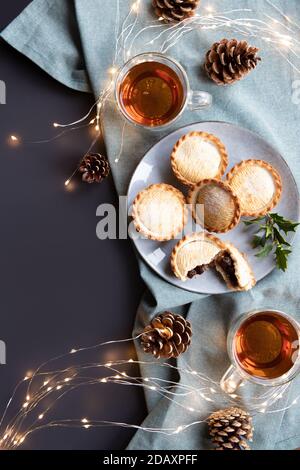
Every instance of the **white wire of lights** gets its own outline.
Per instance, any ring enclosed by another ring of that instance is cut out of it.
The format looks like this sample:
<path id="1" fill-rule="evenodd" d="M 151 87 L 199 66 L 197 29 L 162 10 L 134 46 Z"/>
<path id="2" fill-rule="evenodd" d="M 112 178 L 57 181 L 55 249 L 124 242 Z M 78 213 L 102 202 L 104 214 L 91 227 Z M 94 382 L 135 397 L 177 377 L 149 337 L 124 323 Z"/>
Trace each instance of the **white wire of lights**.
<path id="1" fill-rule="evenodd" d="M 194 426 L 206 423 L 208 417 L 202 418 L 203 412 L 202 401 L 213 407 L 223 404 L 238 406 L 247 403 L 247 408 L 252 414 L 261 413 L 276 413 L 285 411 L 297 404 L 300 394 L 290 402 L 283 406 L 276 408 L 275 404 L 287 396 L 289 384 L 285 384 L 246 398 L 242 393 L 225 394 L 218 383 L 199 371 L 192 369 L 186 361 L 181 358 L 183 365 L 179 366 L 160 360 L 149 360 L 139 361 L 132 358 L 91 363 L 79 362 L 66 367 L 49 369 L 50 364 L 70 359 L 78 361 L 83 353 L 96 351 L 108 346 L 115 346 L 121 343 L 128 343 L 139 339 L 141 335 L 132 338 L 106 342 L 84 348 L 72 349 L 67 353 L 53 358 L 39 366 L 34 373 L 28 373 L 15 388 L 6 406 L 0 421 L 0 449 L 14 449 L 22 445 L 24 441 L 29 435 L 42 429 L 56 427 L 81 427 L 85 429 L 103 426 L 117 426 L 142 430 L 146 432 L 158 433 L 171 436 L 180 433 Z M 167 428 L 163 427 L 151 427 L 121 422 L 102 420 L 96 420 L 90 417 L 65 419 L 61 420 L 51 420 L 51 411 L 56 404 L 63 399 L 72 391 L 84 386 L 102 386 L 106 384 L 111 384 L 140 387 L 150 391 L 170 402 L 177 407 L 185 410 L 183 422 Z M 181 378 L 179 382 L 151 375 L 143 376 L 132 374 L 130 368 L 141 365 L 145 370 L 154 366 L 163 369 L 167 369 L 177 372 Z"/>

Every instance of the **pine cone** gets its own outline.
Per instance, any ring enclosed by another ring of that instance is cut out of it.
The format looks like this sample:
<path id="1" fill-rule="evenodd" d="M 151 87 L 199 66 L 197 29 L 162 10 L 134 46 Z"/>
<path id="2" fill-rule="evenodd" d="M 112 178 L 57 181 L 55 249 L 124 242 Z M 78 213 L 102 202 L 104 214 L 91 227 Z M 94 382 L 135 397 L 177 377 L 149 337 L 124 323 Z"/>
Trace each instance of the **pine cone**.
<path id="1" fill-rule="evenodd" d="M 208 419 L 209 431 L 212 440 L 217 446 L 216 450 L 250 450 L 250 447 L 246 440 L 252 440 L 253 434 L 252 418 L 248 412 L 236 407 L 226 409 L 217 411 L 210 415 Z"/>
<path id="2" fill-rule="evenodd" d="M 231 84 L 245 77 L 250 71 L 256 67 L 261 58 L 257 56 L 258 48 L 249 46 L 246 41 L 238 41 L 235 39 L 230 40 L 224 39 L 219 42 L 213 44 L 210 50 L 207 52 L 206 57 L 205 68 L 210 78 L 219 85 L 224 85 Z"/>
<path id="3" fill-rule="evenodd" d="M 192 331 L 190 322 L 184 319 L 182 316 L 174 314 L 171 312 L 164 312 L 153 319 L 150 324 L 145 328 L 141 338 L 141 345 L 146 353 L 152 353 L 157 358 L 161 357 L 166 358 L 177 357 L 186 351 L 191 342 Z"/>
<path id="4" fill-rule="evenodd" d="M 163 18 L 167 22 L 179 22 L 192 16 L 194 16 L 195 12 L 200 0 L 152 0 L 153 5 L 156 14 L 159 18 Z"/>
<path id="5" fill-rule="evenodd" d="M 100 183 L 103 179 L 107 177 L 110 171 L 109 163 L 106 157 L 99 154 L 92 153 L 85 156 L 80 165 L 79 170 L 82 175 L 82 180 L 88 183 L 93 183 L 95 182 Z"/>

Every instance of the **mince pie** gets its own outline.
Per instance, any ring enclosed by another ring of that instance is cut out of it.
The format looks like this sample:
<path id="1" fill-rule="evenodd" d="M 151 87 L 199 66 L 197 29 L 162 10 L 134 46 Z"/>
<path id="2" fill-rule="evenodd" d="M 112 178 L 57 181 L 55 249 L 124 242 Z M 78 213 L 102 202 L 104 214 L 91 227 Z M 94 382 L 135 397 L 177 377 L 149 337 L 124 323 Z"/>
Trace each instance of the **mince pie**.
<path id="1" fill-rule="evenodd" d="M 251 160 L 245 160 L 234 166 L 227 176 L 227 182 L 231 187 L 239 199 L 241 207 L 242 215 L 256 217 L 264 215 L 276 206 L 281 196 L 282 190 L 282 184 L 280 175 L 269 163 L 259 160 L 249 159 Z"/>
<path id="2" fill-rule="evenodd" d="M 223 143 L 214 135 L 204 132 L 198 132 L 194 131 L 185 135 L 178 141 L 173 149 L 171 156 L 171 166 L 176 177 L 184 184 L 192 187 L 204 179 L 211 178 L 221 178 L 225 172 L 228 162 L 228 157 L 226 149 Z"/>
<path id="3" fill-rule="evenodd" d="M 186 202 L 184 196 L 179 190 L 168 184 L 154 184 L 138 193 L 134 201 L 132 215 L 136 230 L 141 233 L 147 238 L 160 241 L 165 241 L 173 239 L 183 228 L 187 220 L 187 215 Z"/>
<path id="4" fill-rule="evenodd" d="M 193 217 L 196 223 L 200 225 L 210 232 L 223 233 L 233 229 L 240 221 L 241 212 L 239 200 L 229 185 L 217 179 L 206 179 L 196 185 L 190 191 L 188 198 L 188 202 L 191 206 Z"/>
<path id="5" fill-rule="evenodd" d="M 203 232 L 199 233 L 194 233 L 185 237 L 177 243 L 172 252 L 171 257 L 171 267 L 174 273 L 180 280 L 185 281 L 203 273 L 209 269 L 215 269 L 222 277 L 230 290 L 245 291 L 251 289 L 256 283 L 252 270 L 244 255 L 235 247 L 232 244 L 223 242 L 218 238 L 210 234 Z"/>

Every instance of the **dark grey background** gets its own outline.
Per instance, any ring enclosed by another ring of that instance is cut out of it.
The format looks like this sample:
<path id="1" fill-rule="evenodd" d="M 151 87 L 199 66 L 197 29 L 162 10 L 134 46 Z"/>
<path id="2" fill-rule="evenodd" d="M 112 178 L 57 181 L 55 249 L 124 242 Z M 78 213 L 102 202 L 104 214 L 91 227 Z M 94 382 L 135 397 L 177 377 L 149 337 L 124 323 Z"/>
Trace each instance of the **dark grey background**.
<path id="1" fill-rule="evenodd" d="M 53 121 L 69 122 L 83 115 L 92 103 L 92 96 L 71 91 L 55 81 L 28 60 L 4 43 L 0 41 L 0 80 L 5 80 L 7 87 L 7 105 L 0 105 L 0 138 L 1 188 L 0 206 L 1 222 L 1 245 L 0 270 L 1 282 L 0 305 L 0 338 L 7 343 L 7 365 L 0 367 L 0 411 L 2 411 L 17 381 L 45 360 L 79 346 L 91 345 L 106 340 L 130 337 L 136 310 L 143 288 L 138 273 L 135 257 L 129 241 L 99 241 L 96 237 L 96 208 L 100 203 L 117 203 L 112 180 L 108 179 L 100 185 L 88 185 L 77 181 L 72 192 L 65 189 L 64 182 L 88 147 L 91 138 L 85 130 L 67 135 L 54 143 L 42 145 L 23 144 L 14 149 L 6 141 L 10 134 L 20 134 L 26 141 L 54 136 Z M 95 418 L 140 423 L 145 415 L 143 392 L 137 388 L 108 385 L 101 385 L 85 389 L 64 399 L 56 408 L 51 418 L 80 418 L 87 415 Z M 120 428 L 103 429 L 75 430 L 54 429 L 39 431 L 23 444 L 25 449 L 123 449 L 133 432 Z M 1 3 L 0 27 L 1 31 L 28 4 L 29 0 L 8 0 Z M 115 346 L 103 351 L 102 357 L 125 357 L 128 351 Z M 101 359 L 99 351 L 94 358 Z"/>

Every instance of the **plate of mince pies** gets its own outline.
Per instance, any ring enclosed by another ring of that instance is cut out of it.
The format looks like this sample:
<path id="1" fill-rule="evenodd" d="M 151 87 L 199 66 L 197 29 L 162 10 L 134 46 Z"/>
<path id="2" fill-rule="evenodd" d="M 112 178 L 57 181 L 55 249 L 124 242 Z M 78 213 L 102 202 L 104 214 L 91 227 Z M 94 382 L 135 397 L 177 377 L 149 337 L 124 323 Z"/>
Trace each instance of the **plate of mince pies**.
<path id="1" fill-rule="evenodd" d="M 225 293 L 231 291 L 248 291 L 275 268 L 273 257 L 257 258 L 251 244 L 254 227 L 246 227 L 242 221 L 262 216 L 274 211 L 291 220 L 299 220 L 299 193 L 291 171 L 283 157 L 261 137 L 247 130 L 226 122 L 202 122 L 183 127 L 162 139 L 148 151 L 135 170 L 129 186 L 128 201 L 132 220 L 129 231 L 139 253 L 149 266 L 165 280 L 176 286 L 195 293 L 210 294 Z M 292 235 L 288 241 L 294 241 Z"/>

